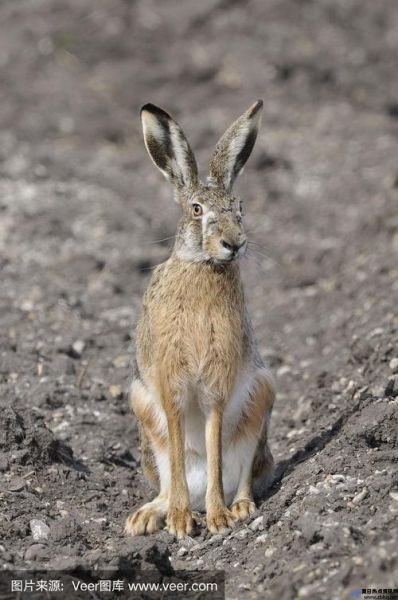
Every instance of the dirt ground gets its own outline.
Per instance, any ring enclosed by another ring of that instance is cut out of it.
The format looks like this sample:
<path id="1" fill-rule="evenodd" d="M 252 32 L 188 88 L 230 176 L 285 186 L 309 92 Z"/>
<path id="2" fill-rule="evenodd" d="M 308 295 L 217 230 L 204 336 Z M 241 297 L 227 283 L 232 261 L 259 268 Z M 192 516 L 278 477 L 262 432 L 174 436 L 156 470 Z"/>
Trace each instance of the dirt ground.
<path id="1" fill-rule="evenodd" d="M 0 7 L 1 38 L 0 57 L 0 346 L 0 565 L 13 568 L 44 564 L 53 568 L 130 564 L 151 569 L 170 563 L 174 569 L 225 569 L 228 599 L 346 598 L 357 587 L 398 587 L 398 81 L 397 77 L 398 11 L 396 0 L 252 0 L 155 1 L 151 0 L 2 0 Z M 263 124 L 255 151 L 236 187 L 245 203 L 245 224 L 259 250 L 241 263 L 247 296 L 261 351 L 275 372 L 278 394 L 272 422 L 271 442 L 277 465 L 277 480 L 251 520 L 225 536 L 209 537 L 202 526 L 198 536 L 177 543 L 166 532 L 130 540 L 123 535 L 124 517 L 152 495 L 142 477 L 136 425 L 129 409 L 126 392 L 131 374 L 134 323 L 152 267 L 168 257 L 178 216 L 169 188 L 146 155 L 140 128 L 139 107 L 149 100 L 166 108 L 178 117 L 198 157 L 203 177 L 212 148 L 227 125 L 258 97 L 264 98 Z M 47 525 L 41 535 L 34 534 L 33 518 Z"/>

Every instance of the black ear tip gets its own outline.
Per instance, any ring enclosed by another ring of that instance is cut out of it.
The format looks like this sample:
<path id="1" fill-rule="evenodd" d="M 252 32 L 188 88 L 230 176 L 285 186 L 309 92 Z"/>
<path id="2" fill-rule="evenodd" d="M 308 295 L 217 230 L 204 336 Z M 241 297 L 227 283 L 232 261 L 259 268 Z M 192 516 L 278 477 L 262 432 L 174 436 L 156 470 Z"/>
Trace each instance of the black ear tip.
<path id="1" fill-rule="evenodd" d="M 157 107 L 151 103 L 146 103 L 141 107 L 140 114 L 145 111 L 151 112 L 155 112 L 153 111 L 156 110 Z"/>
<path id="2" fill-rule="evenodd" d="M 264 104 L 262 99 L 259 99 L 253 104 L 252 109 L 252 115 L 256 114 L 256 113 L 262 109 Z"/>
<path id="3" fill-rule="evenodd" d="M 140 115 L 142 116 L 143 112 L 147 112 L 155 115 L 159 117 L 165 117 L 169 118 L 169 117 L 168 113 L 161 108 L 151 103 L 145 103 L 147 104 L 143 105 L 140 111 Z"/>
<path id="4" fill-rule="evenodd" d="M 263 99 L 259 99 L 250 106 L 245 114 L 246 118 L 252 119 L 253 118 L 258 114 L 262 112 L 261 111 L 263 107 Z"/>

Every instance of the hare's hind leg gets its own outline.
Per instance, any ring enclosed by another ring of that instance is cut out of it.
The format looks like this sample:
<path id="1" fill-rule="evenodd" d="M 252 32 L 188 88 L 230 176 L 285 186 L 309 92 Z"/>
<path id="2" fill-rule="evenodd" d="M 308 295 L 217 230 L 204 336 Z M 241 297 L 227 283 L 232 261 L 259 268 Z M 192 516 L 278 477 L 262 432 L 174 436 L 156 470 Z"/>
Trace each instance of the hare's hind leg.
<path id="1" fill-rule="evenodd" d="M 126 533 L 133 535 L 141 535 L 147 533 L 152 533 L 164 527 L 168 506 L 168 483 L 167 479 L 159 477 L 158 463 L 164 456 L 167 460 L 166 440 L 154 417 L 148 392 L 144 386 L 139 380 L 135 380 L 131 387 L 130 397 L 133 410 L 138 420 L 141 445 L 141 463 L 144 474 L 151 485 L 160 492 L 156 498 L 128 516 L 125 526 Z"/>
<path id="2" fill-rule="evenodd" d="M 273 456 L 268 443 L 268 418 L 263 426 L 260 439 L 258 443 L 252 469 L 253 487 L 254 496 L 259 498 L 264 494 L 266 490 L 273 482 L 274 464 Z"/>
<path id="3" fill-rule="evenodd" d="M 265 369 L 260 369 L 256 376 L 255 382 L 250 392 L 250 402 L 239 425 L 235 442 L 243 459 L 243 464 L 238 488 L 230 510 L 238 520 L 243 520 L 255 511 L 255 506 L 253 496 L 253 477 L 255 483 L 259 480 L 263 482 L 266 477 L 271 474 L 273 467 L 273 461 L 267 438 L 269 421 L 274 399 L 274 389 L 268 373 Z"/>

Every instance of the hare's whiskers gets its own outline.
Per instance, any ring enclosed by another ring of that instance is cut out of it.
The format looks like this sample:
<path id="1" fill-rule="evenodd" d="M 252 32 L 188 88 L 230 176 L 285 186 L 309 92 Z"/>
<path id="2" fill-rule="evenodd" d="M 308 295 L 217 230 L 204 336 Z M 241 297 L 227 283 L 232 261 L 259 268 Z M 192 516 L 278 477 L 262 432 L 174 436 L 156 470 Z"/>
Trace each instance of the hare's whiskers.
<path id="1" fill-rule="evenodd" d="M 265 259 L 270 263 L 274 265 L 278 264 L 276 260 L 266 254 L 261 252 L 254 248 L 250 248 L 250 246 L 247 251 L 253 255 L 257 255 L 257 256 Z"/>
<path id="2" fill-rule="evenodd" d="M 139 271 L 143 271 L 152 270 L 165 263 L 163 263 L 163 262 L 161 263 L 157 263 L 159 264 L 152 265 L 148 267 L 143 267 L 139 269 Z"/>
<path id="3" fill-rule="evenodd" d="M 170 236 L 155 240 L 150 242 L 150 244 L 154 244 L 169 240 L 174 239 L 178 236 L 175 235 L 171 235 L 173 236 Z"/>

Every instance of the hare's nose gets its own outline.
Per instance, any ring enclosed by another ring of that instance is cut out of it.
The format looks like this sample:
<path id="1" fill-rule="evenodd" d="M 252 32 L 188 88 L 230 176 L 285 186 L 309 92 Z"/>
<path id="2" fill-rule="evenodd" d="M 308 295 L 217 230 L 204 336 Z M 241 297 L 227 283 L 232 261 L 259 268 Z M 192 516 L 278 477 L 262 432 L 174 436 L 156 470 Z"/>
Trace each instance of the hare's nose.
<path id="1" fill-rule="evenodd" d="M 225 240 L 221 240 L 221 245 L 232 253 L 237 254 L 241 247 L 243 247 L 246 242 L 245 238 L 242 242 L 233 244 L 233 243 L 226 242 Z"/>

